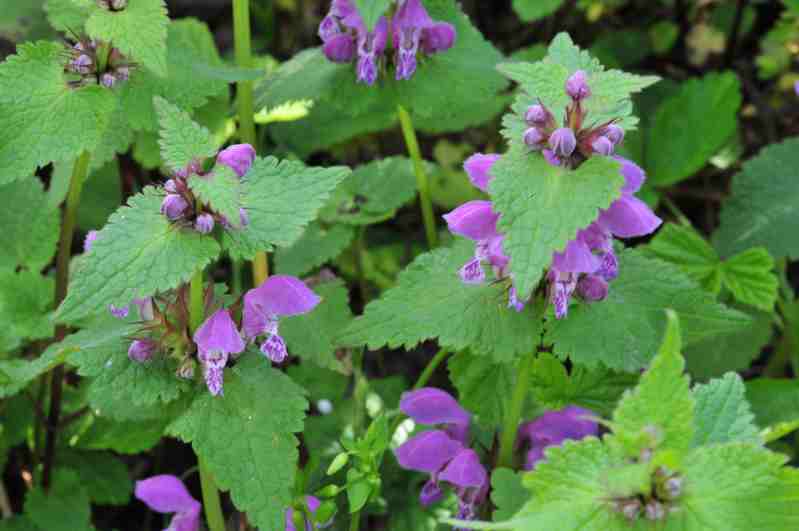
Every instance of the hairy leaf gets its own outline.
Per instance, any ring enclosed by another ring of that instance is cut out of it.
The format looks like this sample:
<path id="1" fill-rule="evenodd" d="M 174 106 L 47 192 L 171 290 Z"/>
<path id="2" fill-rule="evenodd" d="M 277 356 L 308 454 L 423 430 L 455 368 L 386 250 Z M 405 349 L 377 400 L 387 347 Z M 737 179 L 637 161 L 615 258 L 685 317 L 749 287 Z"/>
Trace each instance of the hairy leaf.
<path id="1" fill-rule="evenodd" d="M 240 212 L 241 204 L 241 190 L 240 179 L 233 169 L 225 165 L 217 164 L 212 173 L 203 176 L 197 175 L 190 176 L 188 184 L 199 200 L 210 207 L 215 212 L 223 216 L 232 225 L 234 230 L 241 228 Z"/>
<path id="2" fill-rule="evenodd" d="M 712 380 L 706 384 L 697 385 L 692 391 L 696 402 L 695 419 L 695 430 L 692 447 L 731 442 L 746 442 L 758 444 L 762 443 L 757 426 L 754 425 L 754 417 L 746 400 L 744 383 L 736 373 L 728 373 L 722 378 Z"/>
<path id="3" fill-rule="evenodd" d="M 59 233 L 59 213 L 55 205 L 49 205 L 41 183 L 38 179 L 28 178 L 0 187 L 0 195 L 3 199 L 3 207 L 0 211 L 0 247 L 3 251 L 0 255 L 0 270 L 13 270 L 20 266 L 35 271 L 42 269 L 54 256 Z"/>
<path id="4" fill-rule="evenodd" d="M 479 356 L 464 352 L 459 352 L 448 359 L 448 365 L 450 380 L 457 390 L 460 404 L 475 414 L 479 423 L 484 426 L 491 428 L 495 428 L 501 425 L 505 415 L 508 398 L 505 393 L 497 393 L 497 389 L 513 389 L 517 369 L 515 363 L 507 362 L 496 362 L 484 356 Z"/>
<path id="5" fill-rule="evenodd" d="M 119 459 L 107 452 L 89 451 L 80 451 L 61 449 L 57 455 L 57 465 L 75 471 L 79 476 L 81 485 L 92 502 L 97 504 L 125 506 L 129 501 L 133 490 L 133 486 L 127 466 Z"/>
<path id="6" fill-rule="evenodd" d="M 493 521 L 499 521 L 508 520 L 521 509 L 530 498 L 530 493 L 524 487 L 522 483 L 522 474 L 507 468 L 496 468 L 491 475 L 491 500 L 496 508 L 493 514 Z"/>
<path id="7" fill-rule="evenodd" d="M 275 254 L 276 269 L 279 273 L 293 275 L 303 275 L 337 257 L 348 247 L 355 236 L 355 229 L 342 224 L 326 227 L 317 222 L 311 222 L 299 238 L 291 246 L 279 248 Z"/>
<path id="8" fill-rule="evenodd" d="M 0 321 L 4 323 L 0 330 L 0 351 L 9 351 L 17 347 L 22 339 L 43 339 L 53 336 L 53 324 L 51 320 L 51 310 L 55 284 L 52 278 L 41 276 L 38 272 L 22 271 L 15 273 L 8 271 L 0 271 Z"/>
<path id="9" fill-rule="evenodd" d="M 46 494 L 40 485 L 29 492 L 25 500 L 25 514 L 41 531 L 87 531 L 93 529 L 90 521 L 91 513 L 88 493 L 84 487 L 80 478 L 72 469 L 59 469 L 54 472 L 51 489 Z"/>
<path id="10" fill-rule="evenodd" d="M 159 134 L 162 160 L 175 172 L 185 170 L 192 161 L 201 161 L 216 154 L 216 146 L 212 139 L 209 131 L 192 120 L 188 113 L 171 104 L 163 98 L 157 96 L 152 100 L 159 116 L 160 129 Z"/>

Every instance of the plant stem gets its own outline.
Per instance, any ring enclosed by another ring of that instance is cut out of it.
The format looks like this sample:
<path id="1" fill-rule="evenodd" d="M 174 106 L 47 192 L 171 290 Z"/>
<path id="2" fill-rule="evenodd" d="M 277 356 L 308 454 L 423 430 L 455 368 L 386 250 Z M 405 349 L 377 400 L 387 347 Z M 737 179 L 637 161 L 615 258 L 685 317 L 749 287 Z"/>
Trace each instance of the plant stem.
<path id="1" fill-rule="evenodd" d="M 412 123 L 410 116 L 402 106 L 398 105 L 397 111 L 407 149 L 412 160 L 417 182 L 417 187 L 419 191 L 421 210 L 428 244 L 430 248 L 434 248 L 437 244 L 437 237 L 435 221 L 432 204 L 430 196 L 429 181 L 425 171 L 424 164 L 421 154 L 415 130 Z"/>
<path id="2" fill-rule="evenodd" d="M 356 511 L 355 513 L 351 514 L 350 518 L 350 522 L 349 531 L 357 531 L 359 530 L 360 518 L 360 511 Z"/>
<path id="3" fill-rule="evenodd" d="M 69 267 L 72 244 L 82 189 L 87 177 L 91 154 L 85 151 L 77 158 L 74 164 L 64 211 L 63 221 L 61 227 L 56 265 L 55 303 L 56 307 L 63 301 L 67 294 L 69 278 Z M 64 372 L 63 365 L 59 365 L 52 370 L 51 379 L 50 407 L 47 422 L 42 484 L 45 490 L 49 488 L 52 474 L 61 408 L 62 389 Z M 58 325 L 55 330 L 56 341 L 60 341 L 66 336 L 67 328 L 63 325 Z"/>
<path id="4" fill-rule="evenodd" d="M 225 523 L 221 507 L 219 491 L 214 479 L 212 475 L 205 465 L 202 460 L 198 456 L 198 464 L 201 483 L 204 510 L 209 531 L 226 531 Z"/>
<path id="5" fill-rule="evenodd" d="M 362 304 L 365 306 L 369 300 L 368 285 L 365 275 L 364 266 L 364 257 L 366 249 L 365 237 L 366 231 L 366 225 L 358 227 L 354 244 L 356 273 L 358 278 L 358 283 L 360 294 Z"/>
<path id="6" fill-rule="evenodd" d="M 194 333 L 204 320 L 204 301 L 203 278 L 203 271 L 199 270 L 192 276 L 190 284 L 189 319 L 191 332 Z"/>
<path id="7" fill-rule="evenodd" d="M 518 425 L 520 421 L 524 405 L 530 386 L 531 380 L 530 375 L 535 358 L 532 354 L 522 358 L 517 375 L 517 379 L 508 409 L 501 435 L 497 467 L 507 467 L 509 468 L 513 466 L 513 452 Z"/>

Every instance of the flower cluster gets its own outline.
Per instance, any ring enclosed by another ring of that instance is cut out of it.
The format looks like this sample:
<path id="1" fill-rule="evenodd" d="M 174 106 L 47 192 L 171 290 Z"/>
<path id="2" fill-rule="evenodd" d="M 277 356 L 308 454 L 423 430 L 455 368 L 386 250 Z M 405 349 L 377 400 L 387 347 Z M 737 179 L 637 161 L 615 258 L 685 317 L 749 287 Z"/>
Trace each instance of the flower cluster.
<path id="1" fill-rule="evenodd" d="M 81 40 L 69 48 L 70 59 L 64 68 L 67 73 L 76 75 L 77 79 L 70 81 L 73 86 L 79 86 L 99 84 L 108 88 L 112 88 L 122 82 L 127 81 L 130 75 L 131 65 L 118 49 L 101 46 L 97 40 Z M 99 57 L 100 53 L 108 54 L 106 58 Z"/>
<path id="2" fill-rule="evenodd" d="M 217 222 L 227 229 L 235 228 L 236 220 L 230 220 L 195 201 L 188 183 L 188 176 L 201 173 L 200 162 L 194 161 L 186 168 L 177 172 L 174 178 L 168 180 L 163 187 L 167 193 L 161 205 L 161 213 L 171 221 L 183 222 L 191 226 L 200 233 L 207 234 L 211 232 Z M 245 175 L 255 160 L 255 150 L 250 144 L 239 144 L 230 146 L 217 154 L 216 163 L 229 167 L 241 178 Z M 240 208 L 238 222 L 242 228 L 250 223 L 245 208 Z"/>
<path id="3" fill-rule="evenodd" d="M 535 420 L 524 423 L 519 427 L 516 442 L 517 446 L 526 448 L 525 470 L 533 470 L 539 462 L 544 460 L 544 450 L 550 446 L 557 446 L 567 439 L 578 440 L 591 435 L 596 436 L 598 432 L 598 424 L 590 418 L 596 416 L 592 411 L 576 406 L 568 406 L 560 410 L 546 412 Z"/>
<path id="4" fill-rule="evenodd" d="M 394 451 L 399 463 L 402 468 L 429 473 L 430 477 L 421 490 L 420 501 L 425 507 L 443 498 L 443 491 L 438 483 L 445 482 L 453 486 L 459 502 L 458 519 L 469 520 L 476 518 L 478 506 L 485 501 L 489 486 L 488 475 L 476 452 L 468 447 L 470 416 L 450 394 L 435 388 L 423 388 L 402 394 L 400 409 L 417 423 L 428 425 L 438 425 L 440 429 L 425 431 L 408 440 Z"/>
<path id="5" fill-rule="evenodd" d="M 390 34 L 395 54 L 394 59 L 396 80 L 410 79 L 416 70 L 418 54 L 428 55 L 447 50 L 454 44 L 456 33 L 454 26 L 448 23 L 433 21 L 420 0 L 398 0 L 399 6 L 390 23 L 385 16 L 381 16 L 372 31 L 368 31 L 359 11 L 350 0 L 333 0 L 330 10 L 320 24 L 318 33 L 323 43 L 323 52 L 329 60 L 338 63 L 350 63 L 357 55 L 357 81 L 371 85 L 376 81 L 382 57 Z"/>

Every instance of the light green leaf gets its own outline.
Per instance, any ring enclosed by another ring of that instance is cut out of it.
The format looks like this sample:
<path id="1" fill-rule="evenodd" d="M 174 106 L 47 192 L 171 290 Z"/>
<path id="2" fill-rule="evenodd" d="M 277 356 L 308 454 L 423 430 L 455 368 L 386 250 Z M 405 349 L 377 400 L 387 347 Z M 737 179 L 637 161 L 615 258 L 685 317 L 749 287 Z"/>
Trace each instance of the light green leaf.
<path id="1" fill-rule="evenodd" d="M 523 22 L 531 22 L 549 16 L 559 9 L 565 0 L 513 0 L 513 9 Z"/>
<path id="2" fill-rule="evenodd" d="M 721 266 L 722 279 L 724 284 L 738 301 L 768 312 L 772 310 L 777 297 L 778 279 L 773 272 L 774 266 L 774 260 L 765 248 L 757 247 L 742 252 L 724 261 Z"/>
<path id="3" fill-rule="evenodd" d="M 93 529 L 90 522 L 91 512 L 89 498 L 80 478 L 72 469 L 57 469 L 54 473 L 51 488 L 46 494 L 40 485 L 27 494 L 25 501 L 25 515 L 42 531 L 87 531 Z"/>
<path id="4" fill-rule="evenodd" d="M 159 442 L 166 426 L 168 419 L 156 418 L 139 421 L 120 421 L 101 416 L 94 416 L 88 429 L 80 434 L 75 446 L 80 449 L 91 450 L 110 450 L 117 453 L 126 454 L 137 454 L 151 449 Z"/>
<path id="5" fill-rule="evenodd" d="M 72 470 L 78 474 L 81 485 L 93 503 L 104 505 L 113 505 L 124 506 L 129 502 L 133 489 L 133 485 L 126 464 L 108 452 L 86 451 L 80 451 L 60 449 L 57 458 L 57 465 Z"/>
<path id="6" fill-rule="evenodd" d="M 372 31 L 379 18 L 385 14 L 391 6 L 393 0 L 355 0 L 355 5 L 359 12 L 368 31 Z"/>
<path id="7" fill-rule="evenodd" d="M 506 468 L 496 468 L 491 475 L 491 500 L 496 508 L 493 514 L 493 521 L 499 521 L 508 520 L 521 509 L 530 498 L 530 493 L 524 487 L 522 483 L 522 473 Z"/>
<path id="8" fill-rule="evenodd" d="M 667 222 L 660 229 L 657 234 L 644 249 L 646 253 L 667 262 L 675 264 L 690 277 L 701 284 L 704 288 L 714 294 L 718 294 L 721 287 L 720 259 L 710 244 L 692 228 Z"/>
<path id="9" fill-rule="evenodd" d="M 662 261 L 645 257 L 640 251 L 628 250 L 619 255 L 619 276 L 611 283 L 608 297 L 603 301 L 595 303 L 581 303 L 571 307 L 567 317 L 560 320 L 552 318 L 547 328 L 547 341 L 553 344 L 553 353 L 562 359 L 569 357 L 573 362 L 588 366 L 595 366 L 600 363 L 610 368 L 628 371 L 634 371 L 645 366 L 656 352 L 664 330 L 666 308 L 672 308 L 679 315 L 683 330 L 685 345 L 707 340 L 742 329 L 752 322 L 748 315 L 715 302 L 714 298 L 675 266 Z"/>
<path id="10" fill-rule="evenodd" d="M 519 354 L 528 353 L 541 333 L 541 310 L 529 305 L 520 313 L 507 307 L 509 284 L 505 282 L 488 282 L 478 285 L 463 284 L 458 275 L 458 269 L 473 256 L 474 243 L 459 239 L 452 248 L 443 248 L 421 255 L 400 274 L 396 286 L 385 292 L 381 298 L 368 304 L 363 315 L 355 319 L 339 338 L 341 344 L 353 346 L 365 344 L 374 349 L 387 345 L 392 348 L 402 346 L 409 349 L 424 340 L 437 338 L 441 346 L 457 351 L 468 348 L 473 354 L 489 356 L 498 362 L 509 361 Z"/>
<path id="11" fill-rule="evenodd" d="M 162 77 L 167 76 L 167 53 L 166 42 L 169 20 L 164 0 L 136 0 L 128 3 L 124 10 L 116 11 L 94 7 L 85 25 L 86 33 L 92 38 L 111 43 L 128 57 Z"/>
<path id="12" fill-rule="evenodd" d="M 286 246 L 295 242 L 302 234 L 304 227 L 314 219 L 334 188 L 350 173 L 347 167 L 310 167 L 296 161 L 281 161 L 271 156 L 264 158 L 258 158 L 242 180 L 242 203 L 249 216 L 249 224 L 241 230 L 226 231 L 223 240 L 223 245 L 232 257 L 250 259 L 259 251 L 269 251 L 273 245 Z"/>
<path id="13" fill-rule="evenodd" d="M 298 276 L 308 273 L 316 268 L 337 257 L 349 246 L 355 235 L 355 229 L 342 224 L 326 227 L 317 222 L 311 222 L 299 238 L 291 246 L 279 248 L 275 253 L 276 270 L 280 273 Z"/>
<path id="14" fill-rule="evenodd" d="M 0 360 L 0 398 L 11 396 L 21 391 L 31 382 L 54 367 L 64 362 L 69 351 L 57 344 L 49 347 L 40 355 L 36 358 L 31 360 L 20 359 Z"/>
<path id="15" fill-rule="evenodd" d="M 153 101 L 154 106 L 158 113 L 160 126 L 159 134 L 162 160 L 175 172 L 185 170 L 193 161 L 202 162 L 205 158 L 215 156 L 217 147 L 213 141 L 209 131 L 192 120 L 188 113 L 171 104 L 163 98 L 156 96 Z"/>
<path id="16" fill-rule="evenodd" d="M 489 186 L 494 208 L 501 214 L 498 224 L 499 231 L 505 234 L 503 249 L 511 257 L 510 268 L 520 298 L 527 299 L 538 283 L 545 267 L 549 266 L 554 252 L 563 251 L 569 240 L 574 239 L 578 230 L 583 229 L 595 220 L 600 209 L 607 208 L 619 195 L 624 180 L 619 171 L 619 163 L 609 158 L 593 157 L 573 171 L 551 165 L 540 155 L 520 147 L 512 147 L 510 151 L 501 157 L 492 168 L 493 179 Z"/>
<path id="17" fill-rule="evenodd" d="M 517 367 L 515 363 L 509 362 L 498 363 L 487 357 L 474 355 L 467 352 L 459 352 L 448 359 L 448 367 L 450 380 L 457 390 L 460 404 L 476 415 L 479 424 L 486 427 L 495 428 L 501 425 L 506 410 L 508 399 L 505 393 L 498 393 L 497 389 L 512 389 L 516 380 Z"/>
<path id="18" fill-rule="evenodd" d="M 693 394 L 696 402 L 695 417 L 695 431 L 692 446 L 694 447 L 731 442 L 746 442 L 756 444 L 762 444 L 758 429 L 754 422 L 754 417 L 746 400 L 744 383 L 736 373 L 728 373 L 723 378 L 710 380 L 707 384 L 701 384 L 694 387 Z"/>
<path id="19" fill-rule="evenodd" d="M 28 271 L 22 271 L 15 273 L 8 271 L 0 271 L 0 322 L 4 323 L 0 330 L 0 351 L 8 351 L 17 347 L 22 339 L 43 339 L 53 336 L 53 324 L 51 320 L 51 310 L 54 292 L 54 279 L 42 276 L 38 272 Z"/>
<path id="20" fill-rule="evenodd" d="M 59 213 L 55 205 L 49 205 L 41 183 L 37 178 L 26 178 L 0 187 L 0 195 L 3 199 L 4 206 L 0 211 L 0 247 L 3 251 L 0 255 L 0 270 L 13 270 L 20 266 L 36 271 L 41 270 L 54 256 L 59 233 Z"/>
<path id="21" fill-rule="evenodd" d="M 0 120 L 0 185 L 31 175 L 38 166 L 76 156 L 84 150 L 92 151 L 100 141 L 117 103 L 114 92 L 99 86 L 89 86 L 76 89 L 70 89 L 64 77 L 63 69 L 68 57 L 63 46 L 54 42 L 22 43 L 17 49 L 17 54 L 9 57 L 0 66 Z"/>
<path id="22" fill-rule="evenodd" d="M 128 203 L 111 216 L 108 224 L 100 232 L 82 267 L 77 270 L 70 284 L 69 294 L 58 310 L 57 317 L 61 320 L 68 320 L 105 310 L 109 304 L 125 306 L 135 298 L 144 298 L 177 287 L 219 255 L 219 245 L 213 238 L 172 224 L 160 212 L 161 192 L 152 187 L 146 187 L 143 192 L 129 199 Z"/>
<path id="23" fill-rule="evenodd" d="M 85 22 L 88 18 L 92 6 L 90 4 L 79 2 L 72 0 L 46 0 L 44 6 L 48 20 L 54 29 L 63 32 L 74 32 L 81 33 L 84 27 Z"/>
<path id="24" fill-rule="evenodd" d="M 212 210 L 226 218 L 233 227 L 233 230 L 239 230 L 241 226 L 240 218 L 241 198 L 241 188 L 240 179 L 233 169 L 223 164 L 217 164 L 212 173 L 205 175 L 190 175 L 188 183 L 190 188 L 200 201 L 209 206 Z"/>
<path id="25" fill-rule="evenodd" d="M 265 531 L 281 531 L 285 525 L 285 509 L 291 505 L 298 457 L 296 433 L 302 431 L 307 402 L 303 396 L 303 390 L 259 355 L 249 352 L 234 368 L 225 370 L 224 396 L 214 397 L 207 393 L 199 394 L 186 412 L 167 428 L 170 433 L 191 444 L 197 454 L 210 470 L 222 490 L 230 490 L 233 502 L 239 510 L 246 511 L 252 524 Z M 273 399 L 265 401 L 261 395 L 266 389 Z"/>

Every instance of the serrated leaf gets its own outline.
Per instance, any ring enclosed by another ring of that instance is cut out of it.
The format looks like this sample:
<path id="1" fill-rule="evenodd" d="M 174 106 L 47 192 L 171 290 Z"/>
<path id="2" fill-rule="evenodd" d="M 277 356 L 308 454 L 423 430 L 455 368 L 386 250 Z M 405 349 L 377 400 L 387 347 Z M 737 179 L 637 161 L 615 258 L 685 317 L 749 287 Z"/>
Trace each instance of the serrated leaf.
<path id="1" fill-rule="evenodd" d="M 167 428 L 170 433 L 191 444 L 195 451 L 212 473 L 221 489 L 230 490 L 233 502 L 240 511 L 246 511 L 252 523 L 264 531 L 282 531 L 285 526 L 285 509 L 291 505 L 298 457 L 296 433 L 302 431 L 307 402 L 303 396 L 303 390 L 260 356 L 250 353 L 234 368 L 225 370 L 224 396 L 214 397 L 207 393 L 199 394 L 186 412 Z M 260 397 L 266 389 L 273 400 L 264 400 Z"/>
<path id="2" fill-rule="evenodd" d="M 107 222 L 109 217 L 120 205 L 123 200 L 118 161 L 113 161 L 106 164 L 91 173 L 88 177 L 82 189 L 77 222 L 79 227 L 85 230 L 100 229 Z M 72 167 L 70 162 L 70 173 Z"/>
<path id="3" fill-rule="evenodd" d="M 780 423 L 799 420 L 799 382 L 791 379 L 756 378 L 746 382 L 746 398 L 752 409 L 758 426 L 768 426 Z"/>
<path id="4" fill-rule="evenodd" d="M 516 355 L 528 353 L 541 334 L 541 310 L 528 305 L 524 311 L 518 313 L 507 307 L 509 285 L 504 282 L 488 282 L 478 285 L 466 285 L 460 280 L 457 270 L 474 255 L 473 242 L 459 240 L 450 248 L 443 248 L 421 255 L 399 275 L 397 285 L 385 292 L 381 298 L 368 304 L 362 316 L 355 319 L 338 340 L 343 344 L 353 346 L 365 344 L 374 349 L 387 345 L 392 348 L 402 346 L 409 349 L 424 340 L 437 338 L 441 346 L 457 351 L 468 348 L 473 354 L 489 356 L 498 362 L 513 360 Z"/>
<path id="5" fill-rule="evenodd" d="M 721 266 L 723 282 L 738 302 L 750 305 L 767 312 L 772 310 L 777 299 L 778 279 L 773 272 L 774 266 L 774 260 L 765 248 L 757 247 L 742 252 L 724 261 Z"/>
<path id="6" fill-rule="evenodd" d="M 63 69 L 68 57 L 63 46 L 53 42 L 40 41 L 19 45 L 16 55 L 9 56 L 0 66 L 0 127 L 0 185 L 31 175 L 37 167 L 51 162 L 77 156 L 80 152 L 93 150 L 100 141 L 117 103 L 114 92 L 99 86 L 89 86 L 71 90 L 65 81 Z"/>
<path id="7" fill-rule="evenodd" d="M 392 216 L 395 210 L 415 197 L 416 189 L 416 180 L 411 161 L 403 157 L 389 157 L 356 168 L 351 175 L 338 186 L 319 215 L 321 220 L 328 223 L 343 223 L 355 225 L 366 225 L 384 221 Z"/>
<path id="8" fill-rule="evenodd" d="M 674 309 L 680 318 L 685 345 L 687 346 L 739 330 L 751 323 L 751 317 L 716 302 L 713 297 L 674 265 L 647 257 L 639 251 L 627 250 L 619 255 L 619 277 L 611 282 L 608 297 L 598 303 L 582 303 L 570 308 L 568 316 L 562 320 L 551 319 L 547 327 L 546 341 L 553 344 L 553 353 L 563 360 L 568 356 L 576 364 L 595 366 L 599 363 L 610 368 L 627 371 L 635 371 L 645 366 L 656 352 L 664 330 L 666 308 Z"/>
<path id="9" fill-rule="evenodd" d="M 619 196 L 623 181 L 619 168 L 619 163 L 609 158 L 593 157 L 572 171 L 550 165 L 543 157 L 520 147 L 512 147 L 510 151 L 501 157 L 492 168 L 493 179 L 489 186 L 494 209 L 501 214 L 497 229 L 504 234 L 503 249 L 511 258 L 510 267 L 516 289 L 522 299 L 528 298 L 540 280 L 544 268 L 550 265 L 553 252 L 564 250 L 568 241 L 575 238 L 578 230 L 585 228 L 597 218 L 600 209 L 605 209 Z"/>
<path id="10" fill-rule="evenodd" d="M 646 133 L 646 142 L 650 148 L 646 150 L 646 158 L 643 162 L 651 185 L 664 186 L 673 184 L 691 176 L 703 167 L 712 156 L 716 154 L 735 133 L 737 126 L 737 113 L 741 103 L 740 82 L 732 72 L 716 74 L 709 74 L 702 78 L 689 80 L 681 85 L 677 93 L 659 106 Z"/>
<path id="11" fill-rule="evenodd" d="M 492 516 L 493 521 L 499 521 L 508 520 L 521 509 L 530 498 L 530 493 L 524 487 L 522 483 L 522 475 L 507 468 L 496 468 L 491 475 L 491 500 L 496 508 Z"/>
<path id="12" fill-rule="evenodd" d="M 64 361 L 68 353 L 67 349 L 62 348 L 58 345 L 51 345 L 39 356 L 31 360 L 18 359 L 0 360 L 0 398 L 5 398 L 21 391 L 30 383 L 38 377 Z"/>
<path id="13" fill-rule="evenodd" d="M 306 274 L 327 262 L 336 258 L 349 246 L 355 235 L 355 229 L 344 225 L 335 225 L 328 227 L 324 226 L 317 222 L 311 222 L 299 238 L 291 246 L 279 248 L 275 253 L 276 270 L 280 273 L 297 276 Z"/>
<path id="14" fill-rule="evenodd" d="M 88 19 L 91 6 L 87 4 L 75 2 L 74 0 L 45 0 L 44 9 L 47 14 L 47 18 L 54 29 L 63 32 L 68 32 L 72 31 L 80 33 L 84 26 L 86 20 Z"/>
<path id="15" fill-rule="evenodd" d="M 80 449 L 91 450 L 110 450 L 117 453 L 126 454 L 136 454 L 152 449 L 160 440 L 167 423 L 167 419 L 156 418 L 140 421 L 120 421 L 101 416 L 94 416 L 88 429 L 80 434 L 75 446 Z"/>
<path id="16" fill-rule="evenodd" d="M 668 223 L 663 225 L 656 235 L 644 249 L 646 253 L 667 262 L 673 263 L 695 280 L 711 293 L 718 294 L 721 287 L 720 259 L 714 249 L 694 230 L 690 227 Z"/>
<path id="17" fill-rule="evenodd" d="M 112 215 L 108 223 L 99 233 L 82 267 L 77 270 L 70 284 L 69 294 L 57 311 L 57 319 L 68 320 L 105 310 L 109 304 L 125 306 L 135 298 L 144 298 L 177 287 L 219 255 L 219 244 L 211 237 L 171 223 L 159 212 L 163 193 L 152 187 L 146 187 L 143 192 L 129 199 L 128 206 L 123 206 Z"/>
<path id="18" fill-rule="evenodd" d="M 744 163 L 742 170 L 733 177 L 731 197 L 723 204 L 720 216 L 720 227 L 714 235 L 714 242 L 723 256 L 729 256 L 755 246 L 764 246 L 775 259 L 786 257 L 799 258 L 799 240 L 793 236 L 791 228 L 799 225 L 799 182 L 796 178 L 796 169 L 799 164 L 799 138 L 791 138 L 781 143 L 766 147 L 755 157 Z"/>
<path id="19" fill-rule="evenodd" d="M 159 144 L 161 148 L 161 158 L 173 172 L 184 170 L 194 161 L 201 161 L 216 154 L 216 145 L 213 141 L 209 131 L 192 120 L 189 114 L 157 95 L 153 100 L 153 104 L 159 116 Z"/>
<path id="20" fill-rule="evenodd" d="M 287 344 L 289 353 L 313 362 L 322 367 L 333 369 L 340 367 L 340 363 L 335 356 L 337 346 L 335 340 L 338 333 L 348 325 L 352 319 L 352 313 L 349 307 L 349 295 L 346 287 L 342 281 L 337 280 L 332 282 L 327 282 L 314 286 L 313 290 L 322 298 L 322 302 L 308 314 L 291 317 L 281 320 L 280 325 L 280 333 Z"/>
<path id="21" fill-rule="evenodd" d="M 392 3 L 392 0 L 354 0 L 357 9 L 361 16 L 368 31 L 372 31 L 379 18 L 387 12 Z"/>
<path id="22" fill-rule="evenodd" d="M 487 357 L 474 355 L 467 352 L 460 352 L 451 357 L 448 361 L 448 367 L 450 380 L 457 390 L 461 405 L 476 415 L 478 423 L 491 429 L 500 426 L 505 416 L 508 399 L 505 393 L 496 393 L 497 389 L 512 389 L 516 380 L 517 367 L 515 363 L 498 363 Z"/>
<path id="23" fill-rule="evenodd" d="M 80 451 L 61 449 L 57 456 L 57 465 L 72 470 L 78 474 L 81 485 L 93 503 L 104 505 L 125 505 L 129 502 L 133 489 L 133 485 L 126 465 L 110 453 L 93 451 Z"/>
<path id="24" fill-rule="evenodd" d="M 762 444 L 758 429 L 754 422 L 754 417 L 746 400 L 744 383 L 736 373 L 728 373 L 723 378 L 710 380 L 707 384 L 701 384 L 694 387 L 693 393 L 696 404 L 695 415 L 695 430 L 692 446 L 694 447 L 731 442 L 744 442 L 756 444 Z"/>
<path id="25" fill-rule="evenodd" d="M 562 5 L 564 0 L 513 0 L 513 9 L 523 22 L 531 22 L 548 16 L 554 13 Z"/>
<path id="26" fill-rule="evenodd" d="M 235 230 L 240 229 L 241 188 L 240 179 L 233 169 L 223 164 L 217 164 L 213 171 L 207 175 L 190 175 L 188 182 L 189 186 L 198 199 L 217 213 L 225 217 Z"/>
<path id="27" fill-rule="evenodd" d="M 59 233 L 60 220 L 56 205 L 49 205 L 41 183 L 37 178 L 26 178 L 0 187 L 0 195 L 5 203 L 0 211 L 0 246 L 4 250 L 0 255 L 0 270 L 14 270 L 20 266 L 35 271 L 42 269 L 54 256 Z"/>
<path id="28" fill-rule="evenodd" d="M 249 224 L 241 230 L 226 231 L 223 237 L 223 245 L 232 257 L 250 259 L 258 252 L 270 250 L 274 245 L 284 246 L 291 245 L 300 237 L 305 226 L 314 219 L 334 188 L 350 173 L 348 168 L 338 166 L 329 168 L 311 167 L 295 161 L 281 161 L 273 157 L 258 158 L 242 180 L 242 204 L 249 216 Z"/>
<path id="29" fill-rule="evenodd" d="M 25 514 L 35 525 L 43 531 L 87 531 L 93 529 L 90 521 L 91 513 L 88 495 L 78 475 L 71 469 L 58 469 L 54 471 L 51 489 L 46 494 L 39 485 L 27 494 L 25 501 Z"/>
<path id="30" fill-rule="evenodd" d="M 86 33 L 92 38 L 111 43 L 129 58 L 149 69 L 159 76 L 167 76 L 167 53 L 166 42 L 169 20 L 164 0 L 136 0 L 129 2 L 124 9 L 117 11 L 95 7 L 92 11 L 85 25 Z"/>
<path id="31" fill-rule="evenodd" d="M 0 322 L 5 323 L 0 329 L 0 351 L 9 351 L 17 347 L 22 339 L 43 339 L 53 336 L 53 324 L 51 320 L 51 311 L 55 284 L 52 278 L 41 276 L 38 272 L 30 271 L 22 271 L 15 273 L 8 271 L 0 271 Z"/>

